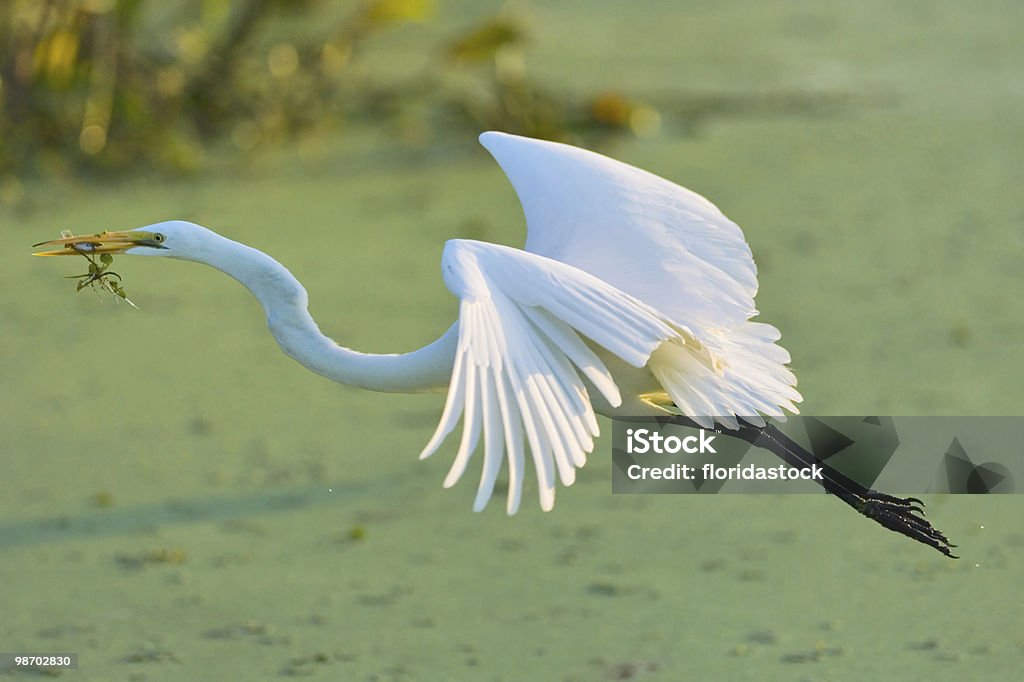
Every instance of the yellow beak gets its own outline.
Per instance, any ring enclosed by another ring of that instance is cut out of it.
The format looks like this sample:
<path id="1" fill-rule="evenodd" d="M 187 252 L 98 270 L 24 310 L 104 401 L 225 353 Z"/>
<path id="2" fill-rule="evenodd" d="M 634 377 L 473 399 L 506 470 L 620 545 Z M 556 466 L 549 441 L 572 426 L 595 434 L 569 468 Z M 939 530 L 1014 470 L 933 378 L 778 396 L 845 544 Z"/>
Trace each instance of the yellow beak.
<path id="1" fill-rule="evenodd" d="M 34 253 L 35 256 L 56 256 L 101 253 L 122 253 L 128 249 L 139 246 L 145 246 L 153 248 L 165 248 L 159 243 L 163 239 L 159 239 L 155 233 L 134 230 L 130 231 L 103 232 L 91 235 L 68 236 L 35 244 L 32 248 L 44 246 L 61 246 L 60 250 L 38 252 Z"/>

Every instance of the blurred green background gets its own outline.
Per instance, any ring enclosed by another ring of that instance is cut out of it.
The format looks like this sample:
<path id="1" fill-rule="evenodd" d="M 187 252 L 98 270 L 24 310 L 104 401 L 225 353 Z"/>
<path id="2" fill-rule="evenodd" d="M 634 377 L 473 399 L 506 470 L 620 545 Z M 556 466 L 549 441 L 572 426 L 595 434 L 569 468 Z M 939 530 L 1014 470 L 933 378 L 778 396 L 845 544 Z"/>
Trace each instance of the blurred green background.
<path id="1" fill-rule="evenodd" d="M 492 127 L 577 142 L 661 174 L 708 196 L 744 228 L 760 267 L 762 318 L 782 328 L 809 414 L 1021 414 L 1024 320 L 1020 266 L 1023 254 L 1024 8 L 1014 2 L 521 2 L 172 2 L 69 0 L 6 3 L 1 11 L 0 199 L 6 288 L 0 297 L 3 466 L 0 475 L 0 651 L 78 651 L 81 667 L 63 679 L 274 679 L 284 676 L 363 680 L 1011 679 L 1024 661 L 1024 633 L 1016 606 L 1024 541 L 1018 496 L 929 498 L 931 520 L 962 546 L 958 562 L 883 530 L 826 496 L 611 497 L 607 438 L 550 515 L 530 505 L 510 520 L 498 503 L 479 516 L 469 512 L 475 485 L 440 489 L 452 448 L 421 464 L 415 458 L 439 417 L 442 397 L 371 394 L 333 384 L 297 366 L 277 349 L 248 293 L 217 272 L 186 263 L 119 258 L 114 263 L 139 311 L 73 288 L 82 263 L 31 259 L 29 245 L 60 233 L 129 228 L 175 217 L 195 221 L 272 253 L 301 279 L 323 330 L 351 348 L 381 352 L 410 350 L 443 333 L 457 310 L 437 271 L 444 239 L 466 237 L 519 245 L 525 233 L 512 189 L 474 137 Z"/>

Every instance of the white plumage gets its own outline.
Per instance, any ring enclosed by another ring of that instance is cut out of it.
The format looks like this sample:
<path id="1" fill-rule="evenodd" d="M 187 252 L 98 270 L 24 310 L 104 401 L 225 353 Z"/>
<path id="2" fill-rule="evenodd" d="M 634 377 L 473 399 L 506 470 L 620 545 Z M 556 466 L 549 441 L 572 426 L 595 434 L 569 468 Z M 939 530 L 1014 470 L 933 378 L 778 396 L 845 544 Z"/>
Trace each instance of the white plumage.
<path id="1" fill-rule="evenodd" d="M 459 341 L 450 388 L 440 425 L 421 456 L 433 453 L 462 417 L 463 435 L 445 486 L 453 485 L 461 476 L 483 433 L 483 472 L 474 507 L 481 510 L 489 498 L 502 460 L 507 455 L 509 470 L 508 514 L 516 513 L 520 500 L 525 445 L 532 451 L 542 509 L 553 507 L 556 469 L 563 485 L 571 485 L 599 433 L 585 377 L 602 398 L 601 412 L 634 416 L 661 411 L 679 412 L 710 428 L 715 417 L 722 426 L 735 429 L 737 416 L 762 425 L 760 414 L 782 417 L 801 400 L 775 327 L 753 322 L 757 270 L 740 228 L 703 197 L 655 175 L 585 150 L 561 144 L 490 132 L 480 138 L 502 167 L 518 193 L 527 221 L 526 251 L 458 239 L 447 244 L 441 264 L 447 287 L 461 299 Z M 584 340 L 625 363 L 616 377 Z M 632 388 L 625 402 L 616 381 Z"/>

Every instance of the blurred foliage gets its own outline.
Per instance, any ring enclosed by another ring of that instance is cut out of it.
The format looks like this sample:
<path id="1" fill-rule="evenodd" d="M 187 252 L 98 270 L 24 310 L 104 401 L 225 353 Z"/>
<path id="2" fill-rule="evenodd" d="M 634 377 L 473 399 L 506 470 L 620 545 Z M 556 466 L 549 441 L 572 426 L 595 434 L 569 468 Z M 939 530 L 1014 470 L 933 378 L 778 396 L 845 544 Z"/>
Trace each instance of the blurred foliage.
<path id="1" fill-rule="evenodd" d="M 385 87 L 357 75 L 363 45 L 395 25 L 431 20 L 434 9 L 431 0 L 372 0 L 355 5 L 343 19 L 331 20 L 338 4 L 313 0 L 186 0 L 171 3 L 141 0 L 8 0 L 0 5 L 0 168 L 7 180 L 35 172 L 114 171 L 145 166 L 183 172 L 202 167 L 208 146 L 224 138 L 243 153 L 293 138 L 306 131 L 335 127 L 354 116 L 397 125 L 408 139 L 422 138 L 432 122 L 462 123 L 475 129 L 494 128 L 551 138 L 566 137 L 568 103 L 537 88 L 526 75 L 524 51 L 527 41 L 525 25 L 509 16 L 496 16 L 466 30 L 424 58 L 423 69 L 402 82 Z M 592 122 L 613 127 L 630 127 L 629 103 L 621 96 L 605 95 L 593 109 Z M 275 26 L 291 16 L 301 15 L 306 33 L 275 43 Z"/>
<path id="2" fill-rule="evenodd" d="M 521 18 L 500 11 L 425 51 L 419 68 L 389 82 L 369 77 L 362 63 L 370 42 L 397 26 L 434 20 L 433 0 L 353 0 L 352 4 L 311 0 L 6 0 L 0 6 L 0 204 L 17 204 L 26 175 L 152 169 L 183 173 L 202 167 L 212 146 L 222 142 L 245 154 L 299 137 L 315 140 L 354 119 L 391 127 L 404 142 L 423 143 L 435 129 L 500 130 L 550 139 L 571 139 L 593 132 L 656 133 L 663 113 L 679 115 L 687 130 L 707 116 L 761 110 L 812 111 L 823 106 L 820 98 L 778 93 L 733 96 L 684 94 L 665 98 L 657 108 L 612 89 L 597 94 L 552 92 L 533 80 L 526 69 L 529 27 Z"/>

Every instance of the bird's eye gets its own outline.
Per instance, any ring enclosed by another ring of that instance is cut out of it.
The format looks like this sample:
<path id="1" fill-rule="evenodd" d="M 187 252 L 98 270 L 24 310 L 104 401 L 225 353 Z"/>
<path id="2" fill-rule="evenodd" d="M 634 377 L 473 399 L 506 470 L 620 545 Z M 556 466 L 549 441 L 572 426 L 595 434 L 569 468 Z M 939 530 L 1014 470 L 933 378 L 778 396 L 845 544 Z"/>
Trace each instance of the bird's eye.
<path id="1" fill-rule="evenodd" d="M 163 234 L 159 233 L 154 233 L 153 237 L 153 241 L 157 243 L 161 243 L 164 242 L 165 238 Z"/>

